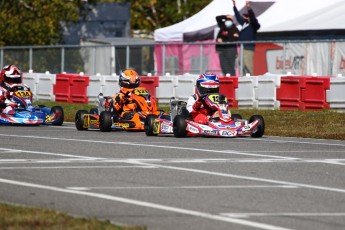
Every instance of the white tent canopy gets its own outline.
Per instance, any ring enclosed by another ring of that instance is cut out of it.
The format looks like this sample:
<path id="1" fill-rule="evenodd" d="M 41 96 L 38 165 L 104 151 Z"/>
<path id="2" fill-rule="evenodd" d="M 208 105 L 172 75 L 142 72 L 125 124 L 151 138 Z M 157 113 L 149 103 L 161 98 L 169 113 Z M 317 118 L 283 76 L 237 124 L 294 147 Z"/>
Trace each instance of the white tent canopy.
<path id="1" fill-rule="evenodd" d="M 252 0 L 251 3 L 261 25 L 259 33 L 272 32 L 323 30 L 345 30 L 345 13 L 345 5 L 343 0 L 257 0 Z M 232 0 L 214 0 L 199 12 L 191 17 L 185 20 L 173 25 L 155 30 L 154 35 L 155 41 L 183 41 L 184 34 L 191 33 L 195 33 L 198 37 L 198 32 L 203 30 L 212 31 L 217 27 L 215 17 L 219 15 L 233 15 L 233 5 Z M 272 1 L 272 5 L 266 9 L 263 13 L 258 15 L 254 6 Z M 237 0 L 236 5 L 239 10 L 245 8 L 245 0 Z"/>

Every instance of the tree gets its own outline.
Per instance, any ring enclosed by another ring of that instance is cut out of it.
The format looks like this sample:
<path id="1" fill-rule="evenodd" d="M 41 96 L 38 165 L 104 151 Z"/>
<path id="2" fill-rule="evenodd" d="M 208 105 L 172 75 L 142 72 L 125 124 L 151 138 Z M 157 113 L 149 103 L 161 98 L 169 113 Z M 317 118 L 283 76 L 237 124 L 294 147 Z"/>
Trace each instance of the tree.
<path id="1" fill-rule="evenodd" d="M 78 21 L 83 17 L 87 15 L 88 5 L 92 5 L 98 2 L 131 2 L 131 28 L 134 30 L 139 30 L 148 32 L 152 34 L 155 29 L 171 25 L 190 17 L 213 0 L 201 0 L 195 1 L 189 0 L 178 0 L 174 1 L 170 0 L 10 0 L 2 0 L 0 3 L 0 46 L 42 45 L 62 44 L 62 22 L 64 22 L 67 26 Z"/>
<path id="2" fill-rule="evenodd" d="M 38 45 L 48 45 L 57 44 L 62 41 L 62 27 L 61 22 L 63 21 L 68 24 L 70 23 L 77 22 L 84 12 L 84 2 L 81 0 L 14 0 L 10 1 L 0 1 L 0 46 Z M 89 4 L 93 4 L 97 0 L 89 0 Z"/>

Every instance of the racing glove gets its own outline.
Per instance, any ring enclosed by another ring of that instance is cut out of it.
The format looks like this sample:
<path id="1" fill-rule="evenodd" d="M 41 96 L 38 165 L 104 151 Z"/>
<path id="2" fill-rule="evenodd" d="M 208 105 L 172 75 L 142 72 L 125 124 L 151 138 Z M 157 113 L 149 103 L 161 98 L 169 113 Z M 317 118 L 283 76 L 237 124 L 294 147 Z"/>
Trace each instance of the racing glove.
<path id="1" fill-rule="evenodd" d="M 200 100 L 197 100 L 193 105 L 193 109 L 196 110 L 200 109 L 202 104 Z"/>

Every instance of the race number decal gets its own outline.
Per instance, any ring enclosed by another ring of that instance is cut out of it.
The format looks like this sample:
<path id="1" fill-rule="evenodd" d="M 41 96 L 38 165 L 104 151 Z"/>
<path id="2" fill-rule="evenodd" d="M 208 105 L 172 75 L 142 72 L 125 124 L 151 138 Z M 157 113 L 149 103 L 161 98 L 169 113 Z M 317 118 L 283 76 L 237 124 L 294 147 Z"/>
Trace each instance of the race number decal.
<path id="1" fill-rule="evenodd" d="M 31 97 L 32 95 L 31 91 L 16 91 L 15 94 L 16 96 L 21 97 Z"/>
<path id="2" fill-rule="evenodd" d="M 217 94 L 210 94 L 209 96 L 208 94 L 208 99 L 214 103 L 219 103 L 219 95 Z"/>
<path id="3" fill-rule="evenodd" d="M 134 94 L 138 95 L 142 95 L 149 94 L 148 90 L 143 88 L 141 89 L 136 89 L 134 90 Z"/>

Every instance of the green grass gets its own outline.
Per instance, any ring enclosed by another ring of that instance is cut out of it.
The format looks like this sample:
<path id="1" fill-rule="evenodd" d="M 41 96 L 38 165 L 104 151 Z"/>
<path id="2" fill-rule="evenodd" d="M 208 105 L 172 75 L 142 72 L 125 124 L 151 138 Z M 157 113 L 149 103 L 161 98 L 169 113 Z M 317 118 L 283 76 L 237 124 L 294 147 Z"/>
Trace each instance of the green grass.
<path id="1" fill-rule="evenodd" d="M 328 110 L 314 111 L 290 111 L 268 110 L 241 110 L 233 109 L 231 113 L 238 113 L 245 119 L 249 119 L 250 115 L 259 114 L 264 117 L 266 126 L 265 135 L 270 136 L 302 137 L 307 138 L 336 139 L 341 140 L 345 140 L 345 114 L 334 112 Z M 94 219 L 74 218 L 65 214 L 52 211 L 34 208 L 26 208 L 4 204 L 0 204 L 0 229 L 28 230 L 31 229 L 70 229 L 75 230 L 84 229 L 135 230 L 146 229 L 142 227 L 122 227 L 113 225 L 108 221 L 101 221 Z M 55 105 L 59 105 L 63 107 L 65 114 L 65 121 L 73 122 L 75 114 L 80 109 L 90 110 L 95 105 L 58 103 L 52 102 L 37 102 L 34 104 L 42 104 L 51 107 Z M 169 106 L 162 106 L 161 109 L 168 111 Z"/>
<path id="2" fill-rule="evenodd" d="M 108 221 L 101 221 L 94 218 L 79 218 L 70 216 L 56 211 L 36 208 L 25 207 L 15 206 L 17 205 L 0 204 L 0 229 L 17 230 L 47 230 L 45 229 L 54 230 L 95 230 L 93 229 L 102 230 L 143 230 L 147 228 L 141 227 L 137 227 L 117 226 L 113 224 Z"/>

